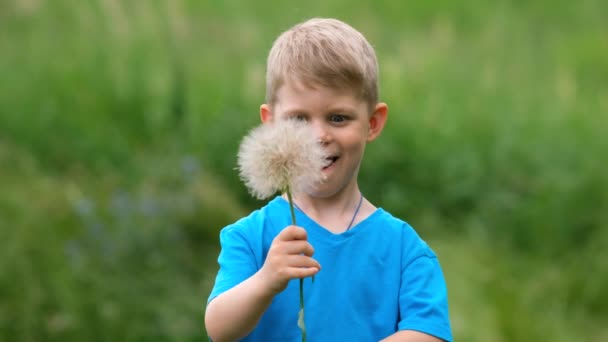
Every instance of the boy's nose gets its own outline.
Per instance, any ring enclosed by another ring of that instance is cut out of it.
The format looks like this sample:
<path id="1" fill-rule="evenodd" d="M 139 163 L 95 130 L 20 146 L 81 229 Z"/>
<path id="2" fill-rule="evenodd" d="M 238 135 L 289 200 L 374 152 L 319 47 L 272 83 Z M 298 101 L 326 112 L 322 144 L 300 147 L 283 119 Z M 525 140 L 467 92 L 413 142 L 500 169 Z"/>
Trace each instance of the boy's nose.
<path id="1" fill-rule="evenodd" d="M 313 128 L 315 133 L 318 140 L 322 145 L 326 145 L 331 142 L 331 136 L 327 127 L 321 123 L 313 123 Z"/>

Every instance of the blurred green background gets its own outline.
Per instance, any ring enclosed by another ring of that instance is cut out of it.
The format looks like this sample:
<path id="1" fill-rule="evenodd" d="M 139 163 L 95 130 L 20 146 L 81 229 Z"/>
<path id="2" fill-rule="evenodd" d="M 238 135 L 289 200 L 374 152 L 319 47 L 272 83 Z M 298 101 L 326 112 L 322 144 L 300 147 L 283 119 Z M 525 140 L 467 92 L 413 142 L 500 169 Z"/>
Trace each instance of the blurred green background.
<path id="1" fill-rule="evenodd" d="M 2 0 L 0 12 L 0 341 L 204 341 L 203 309 L 215 275 L 219 229 L 264 203 L 251 199 L 234 170 L 237 147 L 242 136 L 258 122 L 258 108 L 264 97 L 265 56 L 277 34 L 296 23 L 313 16 L 341 18 L 362 31 L 376 48 L 381 68 L 381 98 L 390 105 L 390 118 L 383 137 L 369 146 L 359 180 L 368 199 L 411 223 L 439 254 L 448 283 L 453 329 L 456 341 L 608 341 L 608 138 L 608 2 L 602 0 L 464 1 L 338 1 L 310 0 L 305 2 L 177 0 L 124 1 Z"/>

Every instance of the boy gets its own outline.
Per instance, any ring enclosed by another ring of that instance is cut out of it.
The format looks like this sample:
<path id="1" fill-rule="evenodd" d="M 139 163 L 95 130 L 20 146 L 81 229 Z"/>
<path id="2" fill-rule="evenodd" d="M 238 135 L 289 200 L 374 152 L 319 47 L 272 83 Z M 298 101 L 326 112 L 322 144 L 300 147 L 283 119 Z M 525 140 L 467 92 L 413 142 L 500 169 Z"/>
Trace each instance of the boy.
<path id="1" fill-rule="evenodd" d="M 328 155 L 330 163 L 322 170 L 326 180 L 307 193 L 294 193 L 297 221 L 302 227 L 290 225 L 289 205 L 284 196 L 278 196 L 261 209 L 223 229 L 220 235 L 222 250 L 218 260 L 220 268 L 206 308 L 205 321 L 207 331 L 213 342 L 234 341 L 299 341 L 301 337 L 297 324 L 299 305 L 299 283 L 293 279 L 304 278 L 306 328 L 309 341 L 448 341 L 452 339 L 447 306 L 447 292 L 441 268 L 434 253 L 409 225 L 366 200 L 358 188 L 357 177 L 366 144 L 379 137 L 387 118 L 387 105 L 378 101 L 378 67 L 374 50 L 360 33 L 345 23 L 332 19 L 311 19 L 284 32 L 275 42 L 268 56 L 266 102 L 259 108 L 263 123 L 290 118 L 304 120 L 312 126 Z M 309 277 L 315 275 L 314 283 Z"/>

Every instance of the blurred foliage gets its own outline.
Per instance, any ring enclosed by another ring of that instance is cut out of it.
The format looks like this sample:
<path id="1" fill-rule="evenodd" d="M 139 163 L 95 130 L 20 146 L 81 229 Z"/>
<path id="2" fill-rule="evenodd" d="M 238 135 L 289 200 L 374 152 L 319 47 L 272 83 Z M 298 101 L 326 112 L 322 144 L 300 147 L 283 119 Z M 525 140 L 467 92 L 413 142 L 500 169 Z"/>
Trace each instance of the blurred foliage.
<path id="1" fill-rule="evenodd" d="M 240 138 L 258 122 L 258 107 L 263 100 L 265 57 L 275 37 L 294 23 L 316 15 L 342 18 L 363 32 L 377 49 L 381 70 L 381 98 L 390 105 L 389 123 L 381 138 L 369 146 L 359 179 L 368 199 L 412 223 L 441 257 L 450 290 L 451 312 L 456 341 L 603 341 L 608 339 L 608 259 L 601 257 L 608 242 L 608 176 L 608 141 L 603 137 L 608 126 L 608 3 L 600 0 L 467 1 L 309 1 L 305 4 L 267 1 L 125 1 L 9 0 L 0 2 L 0 251 L 0 340 L 18 341 L 204 340 L 203 309 L 215 273 L 219 229 L 262 204 L 249 197 L 233 169 Z"/>

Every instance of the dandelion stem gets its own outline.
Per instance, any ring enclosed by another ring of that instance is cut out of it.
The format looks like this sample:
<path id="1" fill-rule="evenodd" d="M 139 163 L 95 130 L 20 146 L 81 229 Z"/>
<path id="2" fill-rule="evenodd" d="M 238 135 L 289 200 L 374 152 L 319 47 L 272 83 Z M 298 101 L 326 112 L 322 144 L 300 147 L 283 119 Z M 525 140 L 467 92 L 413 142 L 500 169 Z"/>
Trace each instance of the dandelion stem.
<path id="1" fill-rule="evenodd" d="M 303 280 L 301 277 L 299 280 L 299 285 L 300 294 L 299 292 L 300 298 L 300 314 L 301 316 L 299 320 L 301 324 L 300 328 L 302 333 L 302 342 L 306 342 L 306 330 L 305 326 L 304 305 L 304 293 Z"/>
<path id="2" fill-rule="evenodd" d="M 300 327 L 302 335 L 302 342 L 306 342 L 306 331 L 304 321 L 304 291 L 303 280 L 301 277 L 299 280 L 299 289 L 300 309 L 298 322 L 298 326 Z M 293 198 L 289 187 L 287 187 L 286 191 L 285 191 L 287 195 L 291 213 L 292 225 L 296 225 L 296 218 L 295 214 Z"/>
<path id="3" fill-rule="evenodd" d="M 292 223 L 292 225 L 296 225 L 296 218 L 295 213 L 293 200 L 291 192 L 289 187 L 287 187 L 286 191 L 290 208 Z"/>

